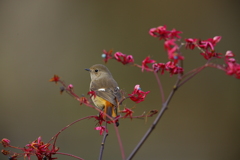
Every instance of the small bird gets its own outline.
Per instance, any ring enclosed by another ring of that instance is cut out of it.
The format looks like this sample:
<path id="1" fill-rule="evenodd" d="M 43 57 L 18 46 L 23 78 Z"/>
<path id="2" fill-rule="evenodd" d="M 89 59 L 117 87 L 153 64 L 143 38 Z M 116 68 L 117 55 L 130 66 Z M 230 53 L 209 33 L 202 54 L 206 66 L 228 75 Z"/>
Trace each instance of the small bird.
<path id="1" fill-rule="evenodd" d="M 92 96 L 92 100 L 96 107 L 100 109 L 105 113 L 114 119 L 117 115 L 118 111 L 119 103 L 122 99 L 122 95 L 118 86 L 117 82 L 113 78 L 111 73 L 107 67 L 101 64 L 96 64 L 91 67 L 88 69 L 84 69 L 90 72 L 91 81 L 90 84 L 90 91 L 94 91 L 96 95 L 96 97 Z M 108 120 L 108 118 L 107 117 L 103 115 L 104 120 Z M 117 127 L 119 124 L 117 121 L 116 123 Z"/>

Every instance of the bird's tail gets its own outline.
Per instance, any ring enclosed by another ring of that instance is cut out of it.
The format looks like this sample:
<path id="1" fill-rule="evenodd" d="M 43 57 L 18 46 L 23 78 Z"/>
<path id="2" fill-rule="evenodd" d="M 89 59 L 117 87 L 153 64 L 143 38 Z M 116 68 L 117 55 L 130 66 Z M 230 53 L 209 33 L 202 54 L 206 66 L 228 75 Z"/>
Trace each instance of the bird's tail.
<path id="1" fill-rule="evenodd" d="M 113 118 L 113 119 L 117 117 L 117 107 L 115 107 L 112 103 L 108 102 L 105 106 L 106 106 L 104 109 L 104 113 L 105 113 L 109 116 Z M 106 120 L 111 120 L 107 117 L 106 116 L 106 115 L 103 115 L 103 118 Z M 119 124 L 117 121 L 116 123 L 117 127 Z"/>

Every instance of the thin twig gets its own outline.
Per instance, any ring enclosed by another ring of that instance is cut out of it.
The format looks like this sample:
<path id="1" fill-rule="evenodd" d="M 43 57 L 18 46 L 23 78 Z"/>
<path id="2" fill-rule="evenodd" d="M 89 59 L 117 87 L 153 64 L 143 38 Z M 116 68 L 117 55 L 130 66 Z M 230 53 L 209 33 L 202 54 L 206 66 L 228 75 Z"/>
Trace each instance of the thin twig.
<path id="1" fill-rule="evenodd" d="M 181 82 L 178 86 L 179 87 L 186 83 L 188 81 L 201 71 L 207 66 L 202 66 L 200 67 L 196 70 L 195 71 L 195 72 L 190 75 L 187 75 L 190 77 L 183 77 L 186 78 L 182 81 Z"/>
<path id="2" fill-rule="evenodd" d="M 112 123 L 114 124 L 114 126 L 118 140 L 119 145 L 121 152 L 122 158 L 125 159 L 125 153 L 124 152 L 122 143 L 121 138 L 119 133 L 118 128 L 116 125 L 116 123 Z M 114 119 L 110 116 L 107 114 L 103 112 L 102 113 L 103 114 L 113 122 L 114 122 Z M 96 107 L 93 108 L 100 112 L 101 113 L 101 110 Z M 89 104 L 84 104 L 87 106 L 91 107 L 92 109 L 93 106 Z M 117 120 L 116 118 L 115 120 Z"/>
<path id="3" fill-rule="evenodd" d="M 54 142 L 53 145 L 55 145 L 57 139 L 60 133 L 62 132 L 74 124 L 82 120 L 87 119 L 93 118 L 96 116 L 89 116 L 82 118 L 75 121 L 66 126 L 62 129 L 47 142 L 50 143 L 54 138 Z"/>
<path id="4" fill-rule="evenodd" d="M 121 138 L 119 133 L 118 128 L 114 122 L 114 126 L 117 137 L 120 149 L 121 153 L 122 159 L 125 160 L 125 155 L 122 143 Z"/>
<path id="5" fill-rule="evenodd" d="M 163 88 L 159 77 L 157 73 L 157 72 L 154 71 L 154 74 L 157 80 L 160 91 L 161 96 L 162 100 L 162 103 L 166 101 L 165 100 Z"/>
<path id="6" fill-rule="evenodd" d="M 206 64 L 207 68 L 208 67 L 216 68 L 221 70 L 226 71 L 226 68 L 222 65 L 215 64 L 211 63 Z"/>
<path id="7" fill-rule="evenodd" d="M 100 149 L 99 160 L 102 160 L 103 153 L 106 139 L 108 135 L 107 130 L 107 121 L 105 125 L 106 128 L 105 128 L 103 137 Z"/>
<path id="8" fill-rule="evenodd" d="M 131 153 L 127 159 L 128 160 L 132 159 L 137 152 L 141 147 L 155 128 L 157 124 L 163 115 L 166 110 L 169 103 L 174 94 L 177 89 L 178 84 L 179 84 L 180 81 L 179 78 L 174 86 L 173 90 L 172 90 L 167 99 L 162 105 L 162 107 L 158 115 L 155 119 L 153 123 L 146 133 L 145 134 L 137 145 Z"/>
<path id="9" fill-rule="evenodd" d="M 201 66 L 199 67 L 194 69 L 188 72 L 181 77 L 179 78 L 182 80 L 189 76 L 190 75 L 197 71 L 201 68 L 203 67 Z"/>

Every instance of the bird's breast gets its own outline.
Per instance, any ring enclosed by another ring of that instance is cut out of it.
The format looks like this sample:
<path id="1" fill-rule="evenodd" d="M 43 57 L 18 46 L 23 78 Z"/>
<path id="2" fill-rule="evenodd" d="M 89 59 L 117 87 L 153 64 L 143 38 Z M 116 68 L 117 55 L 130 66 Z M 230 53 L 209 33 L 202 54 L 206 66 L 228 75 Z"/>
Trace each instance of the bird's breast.
<path id="1" fill-rule="evenodd" d="M 105 100 L 102 98 L 98 96 L 94 97 L 93 95 L 92 98 L 91 98 L 94 104 L 97 108 L 102 109 L 105 107 Z"/>

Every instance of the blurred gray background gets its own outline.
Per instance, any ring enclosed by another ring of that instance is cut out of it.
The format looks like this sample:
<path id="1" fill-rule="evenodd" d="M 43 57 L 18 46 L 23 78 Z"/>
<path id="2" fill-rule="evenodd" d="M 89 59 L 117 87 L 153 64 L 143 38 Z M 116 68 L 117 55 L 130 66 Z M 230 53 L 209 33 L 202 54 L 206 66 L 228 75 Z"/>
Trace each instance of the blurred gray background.
<path id="1" fill-rule="evenodd" d="M 198 1 L 186 0 L 180 1 L 176 0 L 120 1 L 76 1 L 46 0 L 36 1 L 24 0 L 20 1 L 6 0 L 0 0 L 0 86 L 1 90 L 0 101 L 1 114 L 0 125 L 0 138 L 10 138 L 12 145 L 23 146 L 39 136 L 46 142 L 63 127 L 80 118 L 90 115 L 96 115 L 97 111 L 81 105 L 67 94 L 59 95 L 59 86 L 47 81 L 56 73 L 66 82 L 73 84 L 75 92 L 79 95 L 88 93 L 90 79 L 89 74 L 83 69 L 97 63 L 103 63 L 101 56 L 103 49 L 118 51 L 133 55 L 136 63 L 140 63 L 147 55 L 160 62 L 167 62 L 167 56 L 163 48 L 163 42 L 159 41 L 148 34 L 148 29 L 166 24 L 169 29 L 175 28 L 183 31 L 182 38 L 197 38 L 206 39 L 218 35 L 222 36 L 222 40 L 216 47 L 217 51 L 225 54 L 226 50 L 231 50 L 236 54 L 236 58 L 240 64 L 239 45 L 240 29 L 239 14 L 239 2 L 235 0 L 204 0 Z M 240 159 L 240 98 L 240 81 L 216 69 L 208 68 L 178 90 L 171 102 L 169 107 L 154 132 L 139 151 L 134 159 L 139 160 L 151 159 L 178 160 L 223 160 L 227 159 L 236 160 Z M 136 106 L 134 115 L 138 115 L 153 109 L 160 109 L 161 103 L 156 81 L 152 73 L 142 72 L 137 68 L 123 65 L 113 60 L 106 64 L 123 90 L 129 93 L 133 90 L 134 84 L 140 84 L 144 91 L 151 91 L 144 102 L 136 105 L 128 99 L 124 104 L 129 108 Z M 94 129 L 96 121 L 90 119 L 78 123 L 68 129 L 60 135 L 57 144 L 60 148 L 60 152 L 64 152 L 80 156 L 85 159 L 97 159 L 102 138 Z M 151 124 L 154 118 L 149 118 L 146 124 L 144 120 L 121 120 L 119 129 L 126 155 L 130 153 Z M 104 159 L 109 160 L 122 159 L 113 126 L 109 126 L 109 135 L 105 146 Z M 199 55 L 199 51 L 188 51 L 182 50 L 185 57 L 185 72 L 200 66 L 206 61 Z M 166 95 L 170 92 L 176 78 L 166 74 L 161 77 Z M 74 159 L 66 156 L 57 156 L 61 159 Z M 0 160 L 8 158 L 0 155 Z M 215 63 L 222 63 L 222 60 L 216 60 Z"/>

